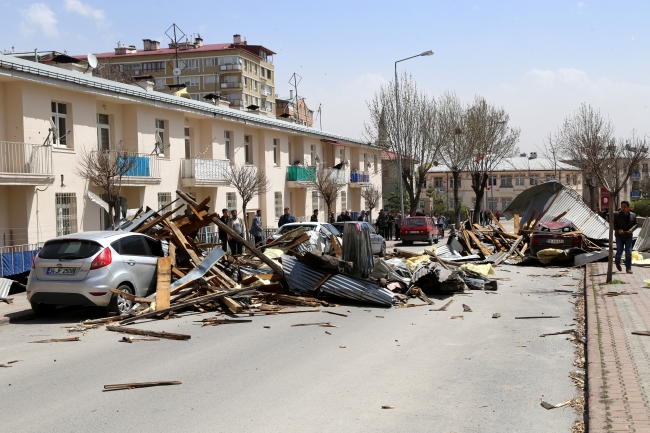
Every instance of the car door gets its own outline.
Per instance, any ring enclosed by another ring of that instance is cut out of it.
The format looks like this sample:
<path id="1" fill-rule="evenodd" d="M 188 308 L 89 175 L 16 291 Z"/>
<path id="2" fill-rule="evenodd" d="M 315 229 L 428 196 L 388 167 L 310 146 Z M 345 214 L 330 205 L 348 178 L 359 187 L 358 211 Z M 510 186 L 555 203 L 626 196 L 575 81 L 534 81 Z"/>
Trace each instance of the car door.
<path id="1" fill-rule="evenodd" d="M 370 223 L 364 222 L 363 224 L 368 228 L 370 235 L 372 253 L 374 254 L 378 254 L 380 252 L 383 239 L 380 235 L 377 234 L 374 228 Z"/>
<path id="2" fill-rule="evenodd" d="M 120 252 L 125 268 L 132 275 L 132 280 L 136 286 L 136 295 L 141 296 L 145 296 L 155 288 L 156 278 L 157 261 L 158 257 L 152 254 L 144 236 L 131 235 L 120 239 Z"/>

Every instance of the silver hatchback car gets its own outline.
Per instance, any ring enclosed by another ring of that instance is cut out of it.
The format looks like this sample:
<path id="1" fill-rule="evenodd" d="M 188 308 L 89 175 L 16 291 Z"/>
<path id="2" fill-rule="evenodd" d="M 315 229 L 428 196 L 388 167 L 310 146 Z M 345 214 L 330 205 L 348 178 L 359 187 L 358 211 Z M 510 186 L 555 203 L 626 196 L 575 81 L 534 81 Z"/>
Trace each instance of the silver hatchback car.
<path id="1" fill-rule="evenodd" d="M 112 287 L 139 296 L 146 296 L 155 290 L 156 280 L 157 260 L 164 255 L 161 242 L 143 234 L 114 231 L 98 231 L 72 234 L 55 238 L 45 243 L 42 249 L 34 259 L 27 283 L 27 297 L 35 313 L 40 314 L 50 312 L 58 305 L 74 305 L 105 306 L 109 312 L 124 313 L 131 308 L 132 302 L 111 292 Z"/>

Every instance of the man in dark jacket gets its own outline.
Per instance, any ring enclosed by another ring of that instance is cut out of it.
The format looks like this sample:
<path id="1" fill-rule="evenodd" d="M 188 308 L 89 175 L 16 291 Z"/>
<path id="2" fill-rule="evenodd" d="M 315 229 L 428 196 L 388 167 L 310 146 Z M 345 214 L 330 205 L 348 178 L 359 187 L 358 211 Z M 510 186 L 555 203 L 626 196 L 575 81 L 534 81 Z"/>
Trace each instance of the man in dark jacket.
<path id="1" fill-rule="evenodd" d="M 290 210 L 288 206 L 284 208 L 284 213 L 279 219 L 278 223 L 278 227 L 281 227 L 286 224 L 291 223 L 295 223 L 296 221 L 295 217 L 294 216 L 290 214 Z"/>
<path id="2" fill-rule="evenodd" d="M 318 222 L 318 217 L 319 211 L 318 209 L 314 209 L 313 213 L 310 219 L 310 222 Z"/>
<path id="3" fill-rule="evenodd" d="M 628 201 L 621 201 L 621 210 L 614 213 L 614 228 L 616 240 L 616 251 L 615 262 L 617 270 L 621 273 L 622 269 L 620 264 L 623 251 L 625 251 L 625 259 L 626 273 L 633 274 L 631 267 L 632 263 L 631 251 L 632 247 L 632 235 L 637 226 L 636 215 L 630 210 Z"/>
<path id="4" fill-rule="evenodd" d="M 218 234 L 221 245 L 222 250 L 227 252 L 228 250 L 228 235 L 226 231 L 221 229 L 219 229 Z M 218 218 L 223 222 L 223 223 L 227 225 L 229 220 L 228 209 L 224 208 L 223 210 L 222 208 L 222 216 Z"/>
<path id="5" fill-rule="evenodd" d="M 382 237 L 387 238 L 388 219 L 383 210 L 384 209 L 380 209 L 379 214 L 377 220 L 377 225 L 379 228 L 379 233 Z"/>
<path id="6" fill-rule="evenodd" d="M 334 211 L 332 211 L 328 219 L 328 223 L 332 224 L 337 221 L 336 220 Z"/>
<path id="7" fill-rule="evenodd" d="M 352 221 L 352 218 L 348 210 L 346 210 L 345 212 L 344 210 L 343 220 L 344 222 L 351 221 Z"/>

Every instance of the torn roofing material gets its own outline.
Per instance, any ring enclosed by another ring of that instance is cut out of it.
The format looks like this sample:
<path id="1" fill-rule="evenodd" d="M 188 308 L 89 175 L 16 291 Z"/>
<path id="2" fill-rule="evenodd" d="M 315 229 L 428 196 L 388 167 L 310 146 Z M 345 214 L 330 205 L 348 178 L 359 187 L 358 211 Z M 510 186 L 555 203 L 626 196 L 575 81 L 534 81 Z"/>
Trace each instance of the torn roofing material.
<path id="1" fill-rule="evenodd" d="M 604 240 L 608 238 L 608 223 L 596 213 L 592 211 L 579 194 L 557 182 L 551 181 L 527 189 L 516 197 L 504 212 L 504 216 L 508 219 L 519 213 L 521 221 L 528 221 L 534 209 L 537 216 L 542 212 L 546 211 L 540 221 L 551 221 L 559 215 L 565 213 L 559 221 L 571 222 L 588 238 L 599 240 Z"/>
<path id="2" fill-rule="evenodd" d="M 650 218 L 646 218 L 641 229 L 633 248 L 636 251 L 645 251 L 650 249 Z"/>

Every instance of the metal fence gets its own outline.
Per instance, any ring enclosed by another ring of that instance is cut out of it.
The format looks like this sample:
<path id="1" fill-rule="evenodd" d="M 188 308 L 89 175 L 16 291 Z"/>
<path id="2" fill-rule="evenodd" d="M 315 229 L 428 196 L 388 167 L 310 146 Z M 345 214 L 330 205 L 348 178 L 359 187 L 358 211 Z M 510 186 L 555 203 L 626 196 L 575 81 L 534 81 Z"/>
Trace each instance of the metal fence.
<path id="1" fill-rule="evenodd" d="M 198 241 L 204 243 L 220 243 L 218 235 L 218 227 L 215 225 L 211 225 L 213 226 L 204 227 L 200 230 L 197 236 Z M 263 242 L 277 231 L 277 228 L 273 227 L 264 227 L 262 235 Z M 253 240 L 252 236 L 246 232 L 246 236 L 248 240 Z"/>
<path id="2" fill-rule="evenodd" d="M 187 159 L 182 159 L 181 166 L 181 178 L 191 178 L 219 180 L 227 181 L 230 168 L 230 161 L 226 160 L 200 159 L 198 158 L 191 158 Z"/>
<path id="3" fill-rule="evenodd" d="M 31 264 L 34 257 L 40 250 L 44 243 L 35 243 L 5 247 L 0 247 L 0 277 L 4 277 L 28 272 L 31 268 Z"/>
<path id="4" fill-rule="evenodd" d="M 126 177 L 141 177 L 160 178 L 160 172 L 158 155 L 152 154 L 118 151 L 93 151 L 93 157 L 98 158 L 109 157 L 112 163 L 117 158 L 119 167 L 124 167 L 128 164 L 130 166 L 123 176 Z"/>
<path id="5" fill-rule="evenodd" d="M 0 173 L 19 174 L 52 174 L 52 147 L 43 145 L 15 142 L 8 142 L 2 141 L 0 144 Z"/>

